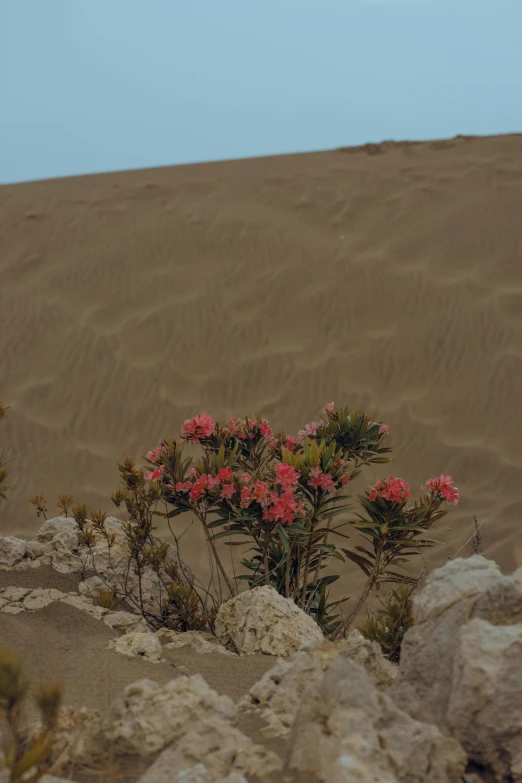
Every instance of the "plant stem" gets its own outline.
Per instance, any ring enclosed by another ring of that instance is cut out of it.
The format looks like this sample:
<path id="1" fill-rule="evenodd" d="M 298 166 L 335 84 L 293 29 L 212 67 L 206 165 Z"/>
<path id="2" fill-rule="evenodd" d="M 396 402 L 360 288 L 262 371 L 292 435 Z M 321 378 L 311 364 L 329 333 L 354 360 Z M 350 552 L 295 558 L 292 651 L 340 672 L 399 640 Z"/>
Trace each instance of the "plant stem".
<path id="1" fill-rule="evenodd" d="M 270 585 L 270 580 L 268 559 L 269 537 L 268 527 L 265 532 L 265 542 L 263 555 L 265 578 L 266 585 Z"/>
<path id="2" fill-rule="evenodd" d="M 310 521 L 310 528 L 307 546 L 305 564 L 303 579 L 303 585 L 299 604 L 304 607 L 306 600 L 306 591 L 308 583 L 308 575 L 309 563 L 311 558 L 312 540 L 314 525 L 316 518 L 317 509 L 314 503 L 313 514 Z"/>
<path id="3" fill-rule="evenodd" d="M 232 598 L 236 594 L 227 575 L 223 565 L 215 547 L 215 543 L 212 539 L 209 532 L 204 519 L 200 514 L 196 514 L 202 525 L 204 530 L 207 541 L 211 549 L 217 565 L 223 577 Z"/>
<path id="4" fill-rule="evenodd" d="M 360 610 L 365 603 L 370 593 L 374 587 L 380 575 L 381 568 L 382 554 L 384 543 L 384 539 L 380 539 L 377 547 L 375 564 L 367 579 L 364 589 L 354 609 L 344 625 L 340 625 L 335 634 L 332 640 L 335 641 L 338 637 L 343 628 L 345 639 L 351 629 Z"/>
<path id="5" fill-rule="evenodd" d="M 290 547 L 287 556 L 287 560 L 285 580 L 285 597 L 289 598 L 290 594 L 290 581 L 291 559 L 291 553 L 292 549 L 290 545 Z"/>

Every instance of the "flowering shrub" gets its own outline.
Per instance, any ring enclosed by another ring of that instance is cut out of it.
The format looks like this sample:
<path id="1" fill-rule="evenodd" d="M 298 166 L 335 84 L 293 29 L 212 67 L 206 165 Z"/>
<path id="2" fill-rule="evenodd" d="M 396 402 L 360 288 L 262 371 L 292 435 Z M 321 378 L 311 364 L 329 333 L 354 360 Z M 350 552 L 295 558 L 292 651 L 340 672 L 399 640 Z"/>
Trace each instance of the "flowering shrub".
<path id="1" fill-rule="evenodd" d="M 448 475 L 426 481 L 427 496 L 406 509 L 411 493 L 403 479 L 391 477 L 377 482 L 359 500 L 369 517 L 350 521 L 372 547 L 337 548 L 330 535 L 346 536 L 338 531 L 345 525 L 332 526 L 332 520 L 347 511 L 345 488 L 360 472 L 363 465 L 388 463 L 390 449 L 382 445 L 389 428 L 373 421 L 357 410 L 339 409 L 330 402 L 321 413 L 321 421 L 308 424 L 295 436 L 274 433 L 265 419 L 231 419 L 222 426 L 204 412 L 184 422 L 181 441 L 200 444 L 204 455 L 192 466 L 192 459 L 182 460 L 183 442 L 164 441 L 146 454 L 152 469 L 144 477 L 154 483 L 170 511 L 155 513 L 170 519 L 186 511 L 192 511 L 202 525 L 218 569 L 232 596 L 236 592 L 218 555 L 214 542 L 224 537 L 228 546 L 250 543 L 254 555 L 241 561 L 249 572 L 236 578 L 248 582 L 249 587 L 267 583 L 312 614 L 325 632 L 334 636 L 348 631 L 371 591 L 384 582 L 412 582 L 406 564 L 410 556 L 433 543 L 424 533 L 448 511 L 439 511 L 442 502 L 458 503 L 458 492 Z M 367 576 L 366 587 L 344 626 L 333 612 L 341 602 L 327 603 L 329 587 L 339 575 L 321 576 L 321 572 L 332 558 L 352 560 Z"/>
<path id="2" fill-rule="evenodd" d="M 124 486 L 111 497 L 117 507 L 125 504 L 131 520 L 122 524 L 129 550 L 129 558 L 140 585 L 140 596 L 130 595 L 125 583 L 118 596 L 130 600 L 154 626 L 165 625 L 181 630 L 212 628 L 225 583 L 230 596 L 237 594 L 237 581 L 246 581 L 250 588 L 267 583 L 313 616 L 325 634 L 334 639 L 342 633 L 347 634 L 371 592 L 385 582 L 411 585 L 417 581 L 408 559 L 435 542 L 426 536 L 433 524 L 448 512 L 440 509 L 442 503 L 457 504 L 459 496 L 450 476 L 441 475 L 424 483 L 425 495 L 408 506 L 412 494 L 404 480 L 393 476 L 377 481 L 358 499 L 366 514 L 337 525 L 334 520 L 349 509 L 347 488 L 366 465 L 391 463 L 390 448 L 383 445 L 389 428 L 367 417 L 362 411 L 336 407 L 332 401 L 321 411 L 321 421 L 308 424 L 295 435 L 273 432 L 265 418 L 231 418 L 222 426 L 204 411 L 183 423 L 180 441 L 166 439 L 146 453 L 149 470 L 138 469 L 128 457 L 119 467 Z M 165 517 L 178 545 L 170 520 L 185 512 L 191 512 L 202 526 L 217 572 L 216 599 L 191 577 L 182 579 L 177 565 L 167 564 L 167 544 L 154 538 L 153 516 Z M 329 589 L 340 575 L 322 573 L 331 560 L 350 561 L 366 575 L 364 590 L 344 623 L 336 610 L 343 601 L 329 602 Z M 76 506 L 71 512 L 78 525 L 80 542 L 92 552 L 96 533 L 105 537 L 110 551 L 114 534 L 105 529 L 105 513 L 92 511 L 89 524 L 86 506 Z M 214 543 L 223 538 L 227 546 L 249 545 L 250 556 L 241 560 L 247 572 L 230 579 Z M 144 569 L 151 566 L 163 586 L 162 596 L 157 612 L 145 611 L 141 585 Z M 338 546 L 332 538 L 350 539 L 341 530 L 349 524 L 362 536 L 365 546 Z M 200 444 L 203 454 L 198 460 L 183 458 L 185 443 Z M 36 495 L 29 501 L 45 516 L 45 500 Z M 61 495 L 59 505 L 66 512 L 73 498 Z M 157 510 L 162 503 L 166 511 Z"/>

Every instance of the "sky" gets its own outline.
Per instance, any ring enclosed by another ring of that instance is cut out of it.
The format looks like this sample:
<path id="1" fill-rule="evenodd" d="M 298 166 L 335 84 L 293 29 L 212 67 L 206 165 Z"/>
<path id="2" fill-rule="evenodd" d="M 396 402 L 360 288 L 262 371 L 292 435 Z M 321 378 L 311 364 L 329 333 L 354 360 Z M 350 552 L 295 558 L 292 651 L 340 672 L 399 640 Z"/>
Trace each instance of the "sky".
<path id="1" fill-rule="evenodd" d="M 0 184 L 110 171 L 320 150 L 387 140 L 448 138 L 457 134 L 484 135 L 522 131 L 522 0 L 0 0 Z"/>

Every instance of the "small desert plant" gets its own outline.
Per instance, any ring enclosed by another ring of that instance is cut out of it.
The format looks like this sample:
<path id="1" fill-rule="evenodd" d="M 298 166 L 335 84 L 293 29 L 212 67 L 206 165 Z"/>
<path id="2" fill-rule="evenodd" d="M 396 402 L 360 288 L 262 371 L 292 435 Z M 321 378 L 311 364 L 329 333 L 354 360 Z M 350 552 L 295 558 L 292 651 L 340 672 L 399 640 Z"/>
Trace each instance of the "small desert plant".
<path id="1" fill-rule="evenodd" d="M 391 593 L 387 601 L 382 603 L 384 608 L 372 612 L 369 618 L 359 629 L 363 636 L 371 641 L 376 641 L 380 646 L 384 655 L 392 662 L 399 662 L 402 642 L 406 632 L 414 623 L 412 599 L 413 587 L 404 585 Z"/>
<path id="2" fill-rule="evenodd" d="M 481 525 L 479 525 L 476 516 L 473 516 L 474 524 L 474 532 L 469 544 L 469 554 L 474 555 L 483 554 L 484 550 L 484 546 L 483 539 L 481 531 Z"/>
<path id="3" fill-rule="evenodd" d="M 4 762 L 10 774 L 9 783 L 36 783 L 50 768 L 49 760 L 52 737 L 58 718 L 61 701 L 61 688 L 57 685 L 40 686 L 35 695 L 35 699 L 40 711 L 43 727 L 31 740 L 26 738 L 20 726 L 21 710 L 27 693 L 28 685 L 23 673 L 23 668 L 19 657 L 9 648 L 0 648 L 0 713 L 4 718 L 8 733 L 7 747 L 4 752 Z"/>
<path id="4" fill-rule="evenodd" d="M 113 590 L 102 590 L 98 592 L 95 598 L 95 604 L 103 608 L 110 610 L 116 610 L 120 604 Z"/>
<path id="5" fill-rule="evenodd" d="M 29 498 L 30 504 L 34 506 L 37 512 L 37 517 L 43 516 L 47 521 L 47 509 L 45 505 L 45 500 L 42 494 L 34 495 Z"/>

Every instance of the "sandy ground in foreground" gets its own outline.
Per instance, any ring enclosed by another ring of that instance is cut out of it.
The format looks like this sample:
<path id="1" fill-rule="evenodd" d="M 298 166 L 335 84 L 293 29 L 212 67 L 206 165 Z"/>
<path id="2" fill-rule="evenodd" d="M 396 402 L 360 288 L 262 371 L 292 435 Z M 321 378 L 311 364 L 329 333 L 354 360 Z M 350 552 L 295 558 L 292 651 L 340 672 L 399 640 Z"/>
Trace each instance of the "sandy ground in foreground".
<path id="1" fill-rule="evenodd" d="M 184 419 L 204 410 L 222 421 L 232 415 L 263 414 L 274 428 L 293 433 L 316 417 L 327 401 L 362 408 L 388 424 L 395 463 L 367 470 L 354 484 L 354 512 L 363 487 L 390 473 L 404 478 L 418 498 L 422 482 L 443 472 L 452 476 L 463 500 L 439 525 L 436 536 L 442 543 L 428 558 L 431 567 L 457 552 L 472 532 L 473 513 L 483 525 L 486 553 L 508 571 L 522 564 L 522 454 L 519 407 L 522 388 L 522 288 L 520 200 L 522 189 L 522 135 L 382 145 L 320 153 L 117 173 L 0 187 L 0 396 L 12 407 L 1 429 L 2 446 L 20 456 L 11 464 L 11 490 L 0 508 L 0 532 L 31 537 L 40 524 L 26 498 L 43 491 L 52 517 L 57 493 L 67 493 L 92 507 L 113 511 L 109 496 L 118 486 L 117 462 L 127 454 L 138 458 L 165 436 L 177 436 Z M 200 531 L 193 524 L 182 539 L 184 558 L 203 579 L 208 566 Z M 354 594 L 361 581 L 349 565 L 334 596 Z M 179 533 L 191 520 L 178 519 Z"/>

